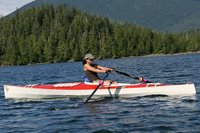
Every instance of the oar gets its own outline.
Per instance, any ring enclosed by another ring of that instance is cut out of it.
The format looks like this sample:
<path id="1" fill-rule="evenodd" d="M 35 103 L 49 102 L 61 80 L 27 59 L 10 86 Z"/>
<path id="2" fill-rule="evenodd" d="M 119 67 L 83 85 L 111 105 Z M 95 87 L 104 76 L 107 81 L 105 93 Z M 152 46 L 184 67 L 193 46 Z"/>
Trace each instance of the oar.
<path id="1" fill-rule="evenodd" d="M 102 85 L 105 79 L 108 77 L 109 73 L 107 73 L 105 77 L 101 80 L 99 84 L 89 97 L 87 99 L 85 102 L 85 103 L 89 103 L 88 102 L 94 94 Z"/>
<path id="2" fill-rule="evenodd" d="M 139 80 L 141 78 L 137 77 L 134 77 L 129 74 L 123 72 L 113 69 L 116 73 L 129 77 L 134 79 Z M 147 80 L 143 79 L 142 82 L 147 83 L 153 83 Z"/>

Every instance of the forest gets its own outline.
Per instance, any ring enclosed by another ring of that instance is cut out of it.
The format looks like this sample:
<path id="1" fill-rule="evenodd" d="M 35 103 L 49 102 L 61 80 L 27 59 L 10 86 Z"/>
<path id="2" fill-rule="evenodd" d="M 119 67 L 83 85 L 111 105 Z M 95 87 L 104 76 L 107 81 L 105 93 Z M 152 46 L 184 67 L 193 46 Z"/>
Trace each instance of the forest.
<path id="1" fill-rule="evenodd" d="M 57 5 L 61 4 L 62 5 L 67 4 L 68 7 L 74 7 L 80 10 L 94 15 L 98 15 L 102 16 L 107 17 L 112 21 L 127 22 L 134 24 L 140 25 L 157 31 L 164 32 L 179 32 L 191 30 L 195 29 L 200 27 L 200 0 L 143 0 L 84 0 L 84 2 L 81 0 L 34 0 L 34 1 L 25 5 L 18 10 L 22 11 L 28 9 L 32 7 L 39 7 L 46 4 Z M 15 15 L 15 11 L 13 13 L 9 15 Z"/>
<path id="2" fill-rule="evenodd" d="M 86 53 L 91 53 L 100 59 L 111 58 L 116 58 L 132 56 L 140 56 L 154 54 L 169 54 L 191 52 L 195 52 L 200 50 L 200 30 L 177 33 L 156 32 L 152 30 L 136 25 L 125 22 L 126 23 L 112 22 L 108 18 L 87 13 L 82 12 L 74 8 L 70 8 L 65 5 L 59 5 L 55 6 L 49 5 L 43 5 L 43 6 L 26 10 L 22 12 L 18 11 L 15 16 L 5 17 L 0 18 L 0 65 L 22 65 L 40 63 L 56 63 L 70 61 L 80 61 Z"/>

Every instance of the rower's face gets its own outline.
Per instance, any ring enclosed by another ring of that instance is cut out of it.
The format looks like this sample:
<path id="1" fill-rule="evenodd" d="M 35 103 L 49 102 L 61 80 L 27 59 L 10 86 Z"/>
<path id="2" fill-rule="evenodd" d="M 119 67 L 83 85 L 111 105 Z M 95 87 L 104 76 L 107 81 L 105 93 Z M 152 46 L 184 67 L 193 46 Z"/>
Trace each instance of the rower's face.
<path id="1" fill-rule="evenodd" d="M 93 59 L 87 59 L 87 61 L 90 65 L 93 61 Z"/>

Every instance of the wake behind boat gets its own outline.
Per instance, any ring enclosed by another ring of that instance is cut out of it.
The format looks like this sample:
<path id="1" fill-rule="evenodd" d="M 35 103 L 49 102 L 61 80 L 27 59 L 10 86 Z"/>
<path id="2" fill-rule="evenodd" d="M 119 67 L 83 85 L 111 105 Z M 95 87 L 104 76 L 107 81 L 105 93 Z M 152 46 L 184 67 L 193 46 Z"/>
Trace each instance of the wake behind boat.
<path id="1" fill-rule="evenodd" d="M 28 98 L 33 99 L 50 98 L 54 98 L 75 97 L 81 97 L 86 96 L 86 97 L 90 96 L 92 92 L 96 89 L 99 84 L 97 83 L 71 82 L 73 83 L 64 83 L 50 84 L 28 85 L 23 86 L 9 85 L 4 85 L 4 92 L 5 98 Z M 94 95 L 95 96 L 103 97 L 107 96 L 118 97 L 133 97 L 137 96 L 154 95 L 184 95 L 182 96 L 194 95 L 196 94 L 196 90 L 194 84 L 190 84 L 172 85 L 168 84 L 152 83 L 145 83 L 133 84 L 123 83 L 119 83 L 117 84 L 112 84 L 110 85 L 106 84 L 102 84 L 98 89 Z"/>

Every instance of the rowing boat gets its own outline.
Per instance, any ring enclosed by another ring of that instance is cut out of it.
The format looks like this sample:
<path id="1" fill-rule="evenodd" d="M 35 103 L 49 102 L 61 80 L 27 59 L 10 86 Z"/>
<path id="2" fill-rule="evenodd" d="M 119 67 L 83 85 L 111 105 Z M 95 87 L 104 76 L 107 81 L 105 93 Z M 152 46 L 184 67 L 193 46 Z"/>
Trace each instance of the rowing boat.
<path id="1" fill-rule="evenodd" d="M 37 84 L 21 86 L 17 85 L 4 85 L 4 92 L 5 98 L 29 98 L 33 99 L 48 98 L 55 98 L 74 97 L 78 97 L 89 96 L 95 90 L 98 85 L 98 83 L 97 83 L 72 82 L 74 83 L 68 83 L 46 84 Z M 194 95 L 196 94 L 196 90 L 194 84 L 190 83 L 186 84 L 182 84 L 176 85 L 171 84 L 151 83 L 146 84 L 142 83 L 137 84 L 119 83 L 117 84 L 103 84 L 97 91 L 94 96 L 99 96 L 126 97 L 142 96 L 151 95 L 184 95 L 182 96 Z"/>

